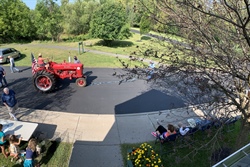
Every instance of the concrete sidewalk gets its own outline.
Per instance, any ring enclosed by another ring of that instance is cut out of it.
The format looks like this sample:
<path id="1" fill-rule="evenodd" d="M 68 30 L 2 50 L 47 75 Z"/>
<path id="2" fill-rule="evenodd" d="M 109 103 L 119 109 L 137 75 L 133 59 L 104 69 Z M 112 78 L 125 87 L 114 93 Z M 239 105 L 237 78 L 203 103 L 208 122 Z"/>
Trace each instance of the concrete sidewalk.
<path id="1" fill-rule="evenodd" d="M 159 124 L 157 122 L 165 126 L 169 123 L 176 125 L 181 121 L 186 125 L 188 118 L 198 117 L 202 114 L 199 110 L 195 110 L 192 108 L 183 108 L 171 110 L 161 111 L 139 114 L 109 115 L 105 115 L 75 114 L 71 113 L 29 109 L 21 108 L 21 111 L 16 115 L 21 121 L 34 122 L 39 123 L 38 127 L 36 131 L 42 134 L 45 138 L 53 140 L 59 140 L 65 142 L 70 142 L 74 144 L 69 166 L 72 167 L 80 167 L 84 166 L 91 167 L 123 167 L 123 161 L 120 148 L 120 144 L 127 143 L 140 143 L 154 140 L 155 139 L 151 134 Z M 4 107 L 0 109 L 0 117 L 3 119 L 8 119 L 9 117 Z"/>

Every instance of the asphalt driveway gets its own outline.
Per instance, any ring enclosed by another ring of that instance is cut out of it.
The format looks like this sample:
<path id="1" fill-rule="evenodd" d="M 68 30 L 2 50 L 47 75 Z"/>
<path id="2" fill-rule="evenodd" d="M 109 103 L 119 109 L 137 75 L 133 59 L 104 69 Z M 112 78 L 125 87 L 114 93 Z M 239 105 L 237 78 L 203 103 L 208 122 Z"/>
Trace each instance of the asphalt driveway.
<path id="1" fill-rule="evenodd" d="M 20 107 L 37 109 L 41 109 L 65 112 L 95 114 L 123 114 L 134 113 L 149 112 L 174 108 L 183 107 L 184 105 L 183 101 L 177 97 L 171 96 L 155 89 L 151 89 L 149 84 L 142 80 L 137 80 L 120 83 L 119 85 L 120 79 L 112 75 L 115 70 L 118 74 L 120 69 L 96 68 L 88 68 L 84 70 L 88 77 L 87 81 L 88 83 L 87 87 L 81 88 L 76 86 L 74 80 L 61 80 L 58 85 L 57 90 L 48 94 L 37 92 L 33 85 L 31 70 L 29 67 L 19 67 L 25 70 L 21 73 L 10 73 L 9 67 L 4 67 L 7 73 L 6 78 L 9 84 L 9 88 L 13 89 L 16 92 Z"/>

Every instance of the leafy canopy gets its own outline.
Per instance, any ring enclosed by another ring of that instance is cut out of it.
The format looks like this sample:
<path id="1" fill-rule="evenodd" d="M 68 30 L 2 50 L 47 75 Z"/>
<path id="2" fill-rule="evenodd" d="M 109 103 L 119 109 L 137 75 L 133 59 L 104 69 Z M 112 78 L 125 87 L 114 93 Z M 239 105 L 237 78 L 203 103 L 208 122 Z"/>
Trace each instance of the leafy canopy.
<path id="1" fill-rule="evenodd" d="M 6 41 L 15 40 L 23 38 L 28 38 L 34 35 L 34 27 L 30 18 L 30 11 L 28 7 L 21 1 L 19 0 L 1 0 L 0 3 L 0 37 L 4 39 Z"/>
<path id="2" fill-rule="evenodd" d="M 99 38 L 104 40 L 105 41 L 110 42 L 114 40 L 120 40 L 129 38 L 131 35 L 129 28 L 128 21 L 128 19 L 125 8 L 121 4 L 114 2 L 115 3 L 108 2 L 100 6 L 100 7 L 94 14 L 91 21 L 90 28 L 90 33 L 93 38 Z"/>

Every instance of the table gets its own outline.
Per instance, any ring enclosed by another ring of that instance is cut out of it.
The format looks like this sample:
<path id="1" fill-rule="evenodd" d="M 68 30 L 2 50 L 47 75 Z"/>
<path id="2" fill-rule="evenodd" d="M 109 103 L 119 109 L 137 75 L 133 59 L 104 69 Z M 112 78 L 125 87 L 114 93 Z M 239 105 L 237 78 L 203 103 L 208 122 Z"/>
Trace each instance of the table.
<path id="1" fill-rule="evenodd" d="M 37 123 L 24 122 L 20 121 L 15 121 L 0 119 L 0 124 L 4 125 L 2 130 L 5 134 L 6 135 L 10 134 L 11 135 L 17 135 L 18 137 L 22 137 L 23 142 L 24 141 L 28 141 L 36 129 L 38 125 Z"/>

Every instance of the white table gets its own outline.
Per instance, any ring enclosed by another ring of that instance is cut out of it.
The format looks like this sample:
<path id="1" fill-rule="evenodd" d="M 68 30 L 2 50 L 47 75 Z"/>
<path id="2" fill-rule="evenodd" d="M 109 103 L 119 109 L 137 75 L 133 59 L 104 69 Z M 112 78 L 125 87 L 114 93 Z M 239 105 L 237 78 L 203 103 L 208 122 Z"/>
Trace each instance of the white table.
<path id="1" fill-rule="evenodd" d="M 28 141 L 36 129 L 38 125 L 37 123 L 24 122 L 20 121 L 15 121 L 0 119 L 0 124 L 4 125 L 2 130 L 4 131 L 5 135 L 9 135 L 7 134 L 14 135 L 12 134 L 19 136 L 17 137 L 22 137 L 23 142 L 24 141 Z"/>

